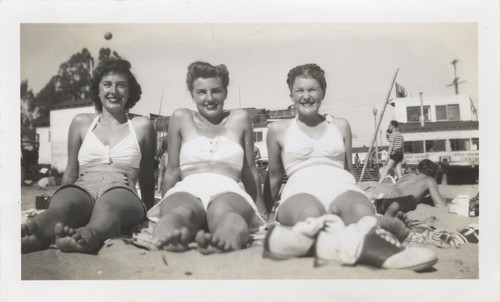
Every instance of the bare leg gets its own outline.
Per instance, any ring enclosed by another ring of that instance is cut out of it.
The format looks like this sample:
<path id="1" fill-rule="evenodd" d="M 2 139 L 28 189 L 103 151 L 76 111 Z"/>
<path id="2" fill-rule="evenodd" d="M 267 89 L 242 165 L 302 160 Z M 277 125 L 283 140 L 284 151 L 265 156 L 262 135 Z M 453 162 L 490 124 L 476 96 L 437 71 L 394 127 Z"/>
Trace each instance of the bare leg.
<path id="1" fill-rule="evenodd" d="M 266 258 L 286 258 L 306 255 L 310 249 L 315 239 L 314 238 L 317 232 L 323 227 L 326 210 L 323 204 L 313 196 L 309 194 L 302 193 L 290 197 L 279 207 L 277 220 L 282 224 L 272 227 L 267 233 L 264 245 L 264 252 L 263 256 Z"/>
<path id="2" fill-rule="evenodd" d="M 394 201 L 389 207 L 384 215 L 379 220 L 380 227 L 390 232 L 398 238 L 402 242 L 409 235 L 410 231 L 408 227 L 407 228 L 408 220 L 406 214 L 399 210 L 399 204 Z"/>
<path id="3" fill-rule="evenodd" d="M 379 181 L 379 183 L 382 183 L 390 170 L 395 164 L 395 161 L 391 159 L 389 159 L 386 165 L 382 171 Z"/>
<path id="4" fill-rule="evenodd" d="M 160 219 L 155 228 L 153 234 L 153 239 L 157 248 L 166 250 L 179 252 L 187 250 L 189 244 L 195 235 L 206 223 L 206 212 L 200 200 L 189 193 L 180 192 L 168 196 L 166 200 L 162 202 L 160 210 Z"/>
<path id="5" fill-rule="evenodd" d="M 96 202 L 89 222 L 86 226 L 75 229 L 61 223 L 56 224 L 55 229 L 57 247 L 64 252 L 95 253 L 103 241 L 118 235 L 121 233 L 122 229 L 130 228 L 141 222 L 144 218 L 144 209 L 139 198 L 129 190 L 121 188 L 115 188 L 102 195 Z"/>
<path id="6" fill-rule="evenodd" d="M 210 204 L 207 211 L 207 221 L 210 234 L 200 231 L 196 236 L 196 240 L 202 253 L 219 252 L 226 252 L 244 248 L 250 239 L 249 226 L 254 214 L 254 210 L 243 197 L 235 193 L 226 193 L 214 199 Z"/>
<path id="7" fill-rule="evenodd" d="M 397 163 L 395 168 L 396 174 L 398 178 L 399 181 L 403 176 L 402 163 L 402 161 L 401 161 Z"/>
<path id="8" fill-rule="evenodd" d="M 372 204 L 364 194 L 354 191 L 348 191 L 337 197 L 331 205 L 328 211 L 341 217 L 345 224 L 347 226 L 353 223 L 357 223 L 360 219 L 366 216 L 375 216 L 375 210 Z M 399 240 L 404 240 L 410 232 L 406 225 L 406 215 L 399 211 L 399 206 L 397 203 L 393 203 L 389 208 L 386 213 L 379 221 L 380 227 L 392 233 L 397 236 Z"/>
<path id="9" fill-rule="evenodd" d="M 79 227 L 85 224 L 89 221 L 93 206 L 92 198 L 85 192 L 81 189 L 74 187 L 66 187 L 55 193 L 51 199 L 48 209 L 42 213 L 29 220 L 24 224 L 21 225 L 21 249 L 22 253 L 26 253 L 47 248 L 55 239 L 54 227 L 58 221 L 71 227 Z"/>
<path id="10" fill-rule="evenodd" d="M 293 226 L 297 223 L 306 219 L 310 217 L 319 217 L 326 214 L 326 210 L 323 204 L 313 196 L 305 193 L 301 194 L 294 195 L 287 199 L 279 209 L 277 218 L 279 222 L 283 225 L 289 226 Z"/>

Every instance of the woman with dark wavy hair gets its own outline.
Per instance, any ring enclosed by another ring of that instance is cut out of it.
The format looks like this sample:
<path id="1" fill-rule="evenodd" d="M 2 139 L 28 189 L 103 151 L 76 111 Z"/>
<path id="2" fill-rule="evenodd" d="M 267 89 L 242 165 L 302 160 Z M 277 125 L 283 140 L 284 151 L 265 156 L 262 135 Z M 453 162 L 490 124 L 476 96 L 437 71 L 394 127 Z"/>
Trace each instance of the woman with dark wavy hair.
<path id="1" fill-rule="evenodd" d="M 154 127 L 148 118 L 142 117 L 129 118 L 127 112 L 140 100 L 141 88 L 131 71 L 131 66 L 128 61 L 120 59 L 110 59 L 99 64 L 94 71 L 91 84 L 91 93 L 97 114 L 79 114 L 72 119 L 68 136 L 68 162 L 62 178 L 62 185 L 51 197 L 47 210 L 21 225 L 21 234 L 22 252 L 25 253 L 46 248 L 55 241 L 56 246 L 64 252 L 96 253 L 105 239 L 119 235 L 123 229 L 129 229 L 144 220 L 147 208 L 152 207 L 154 200 L 154 187 L 153 162 L 156 146 L 156 137 Z M 140 181 L 141 197 L 136 191 L 136 181 Z"/>
<path id="2" fill-rule="evenodd" d="M 164 174 L 162 187 L 163 199 L 148 212 L 148 217 L 156 223 L 153 236 L 157 248 L 179 252 L 187 250 L 189 243 L 194 240 L 202 253 L 225 252 L 244 248 L 250 238 L 250 226 L 261 219 L 257 207 L 264 212 L 259 179 L 254 160 L 252 126 L 247 112 L 243 110 L 224 110 L 224 103 L 228 93 L 229 73 L 225 65 L 214 66 L 204 62 L 195 62 L 189 65 L 186 83 L 198 111 L 180 108 L 173 113 L 169 124 L 168 143 L 168 163 Z"/>

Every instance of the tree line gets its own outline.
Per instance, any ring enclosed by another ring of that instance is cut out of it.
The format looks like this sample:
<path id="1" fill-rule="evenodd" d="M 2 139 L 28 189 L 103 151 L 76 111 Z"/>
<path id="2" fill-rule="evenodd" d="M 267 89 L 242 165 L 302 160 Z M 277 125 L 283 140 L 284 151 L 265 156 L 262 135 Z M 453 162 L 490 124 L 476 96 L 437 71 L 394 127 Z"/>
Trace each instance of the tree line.
<path id="1" fill-rule="evenodd" d="M 34 124 L 38 121 L 48 120 L 51 107 L 57 105 L 64 103 L 86 103 L 90 101 L 90 82 L 93 67 L 101 61 L 111 58 L 121 58 L 119 54 L 109 48 L 100 48 L 97 63 L 89 51 L 85 47 L 79 52 L 74 54 L 66 61 L 60 65 L 57 74 L 53 75 L 48 82 L 36 95 L 29 86 L 29 82 L 25 79 L 21 81 L 20 91 L 21 103 L 21 127 L 33 128 Z"/>

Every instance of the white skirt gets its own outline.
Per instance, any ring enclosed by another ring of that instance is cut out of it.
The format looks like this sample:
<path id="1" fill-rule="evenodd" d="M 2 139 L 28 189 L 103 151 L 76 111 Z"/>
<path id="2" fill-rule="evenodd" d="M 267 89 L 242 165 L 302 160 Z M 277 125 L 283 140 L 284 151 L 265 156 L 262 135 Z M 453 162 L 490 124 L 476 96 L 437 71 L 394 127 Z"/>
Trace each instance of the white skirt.
<path id="1" fill-rule="evenodd" d="M 188 193 L 198 198 L 202 203 L 206 211 L 211 202 L 220 195 L 227 193 L 234 193 L 243 197 L 253 209 L 255 214 L 259 220 L 264 221 L 258 212 L 255 203 L 249 194 L 245 191 L 241 185 L 231 178 L 220 174 L 212 173 L 196 173 L 188 176 L 176 183 L 174 187 L 167 191 L 166 195 L 154 206 L 148 211 L 147 216 L 152 222 L 157 222 L 160 217 L 160 206 L 171 194 L 182 192 Z"/>
<path id="2" fill-rule="evenodd" d="M 312 195 L 322 203 L 327 211 L 332 203 L 336 200 L 338 196 L 348 191 L 356 191 L 366 196 L 365 192 L 357 186 L 354 176 L 346 170 L 336 167 L 324 165 L 315 165 L 300 169 L 290 176 L 281 194 L 281 201 L 280 206 L 282 206 L 291 196 L 304 193 Z"/>

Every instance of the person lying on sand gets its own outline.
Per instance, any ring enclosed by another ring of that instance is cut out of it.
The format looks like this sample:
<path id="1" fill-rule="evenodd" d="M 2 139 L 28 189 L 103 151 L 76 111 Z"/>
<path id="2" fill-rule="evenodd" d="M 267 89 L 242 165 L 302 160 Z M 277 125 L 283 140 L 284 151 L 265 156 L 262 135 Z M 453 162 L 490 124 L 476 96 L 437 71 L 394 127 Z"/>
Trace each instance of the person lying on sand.
<path id="1" fill-rule="evenodd" d="M 370 198 L 371 200 L 382 199 L 386 200 L 386 204 L 392 201 L 400 200 L 410 208 L 414 208 L 417 204 L 422 202 L 429 194 L 435 207 L 445 207 L 447 204 L 446 200 L 443 198 L 439 191 L 437 182 L 435 178 L 437 174 L 438 168 L 437 164 L 428 159 L 424 159 L 418 163 L 417 171 L 406 174 L 394 184 L 382 183 L 360 183 L 360 187 L 363 188 Z"/>
<path id="2" fill-rule="evenodd" d="M 49 201 L 47 210 L 21 225 L 21 252 L 26 253 L 47 248 L 53 241 L 62 252 L 96 253 L 105 240 L 120 234 L 122 229 L 130 228 L 144 221 L 147 207 L 152 207 L 154 200 L 154 186 L 153 161 L 156 144 L 155 130 L 150 120 L 144 117 L 128 118 L 127 111 L 139 101 L 141 94 L 141 87 L 130 70 L 131 66 L 128 61 L 120 59 L 103 60 L 95 69 L 91 81 L 91 96 L 98 114 L 79 114 L 73 118 L 69 131 L 68 150 L 68 163 L 63 175 L 62 186 L 53 195 Z M 135 186 L 139 179 L 142 201 L 138 196 Z"/>
<path id="3" fill-rule="evenodd" d="M 188 244 L 195 239 L 201 253 L 226 252 L 245 248 L 250 239 L 249 227 L 254 219 L 263 221 L 257 209 L 264 210 L 259 177 L 254 160 L 252 128 L 248 114 L 243 110 L 224 110 L 224 104 L 228 91 L 229 73 L 225 65 L 214 66 L 204 62 L 193 62 L 188 68 L 187 85 L 198 111 L 194 111 L 182 108 L 175 111 L 169 124 L 168 145 L 169 149 L 167 166 L 163 179 L 162 189 L 163 199 L 148 212 L 148 218 L 152 221 L 157 222 L 153 232 L 153 240 L 158 249 L 181 252 L 188 249 Z M 242 180 L 245 190 L 238 184 Z"/>

